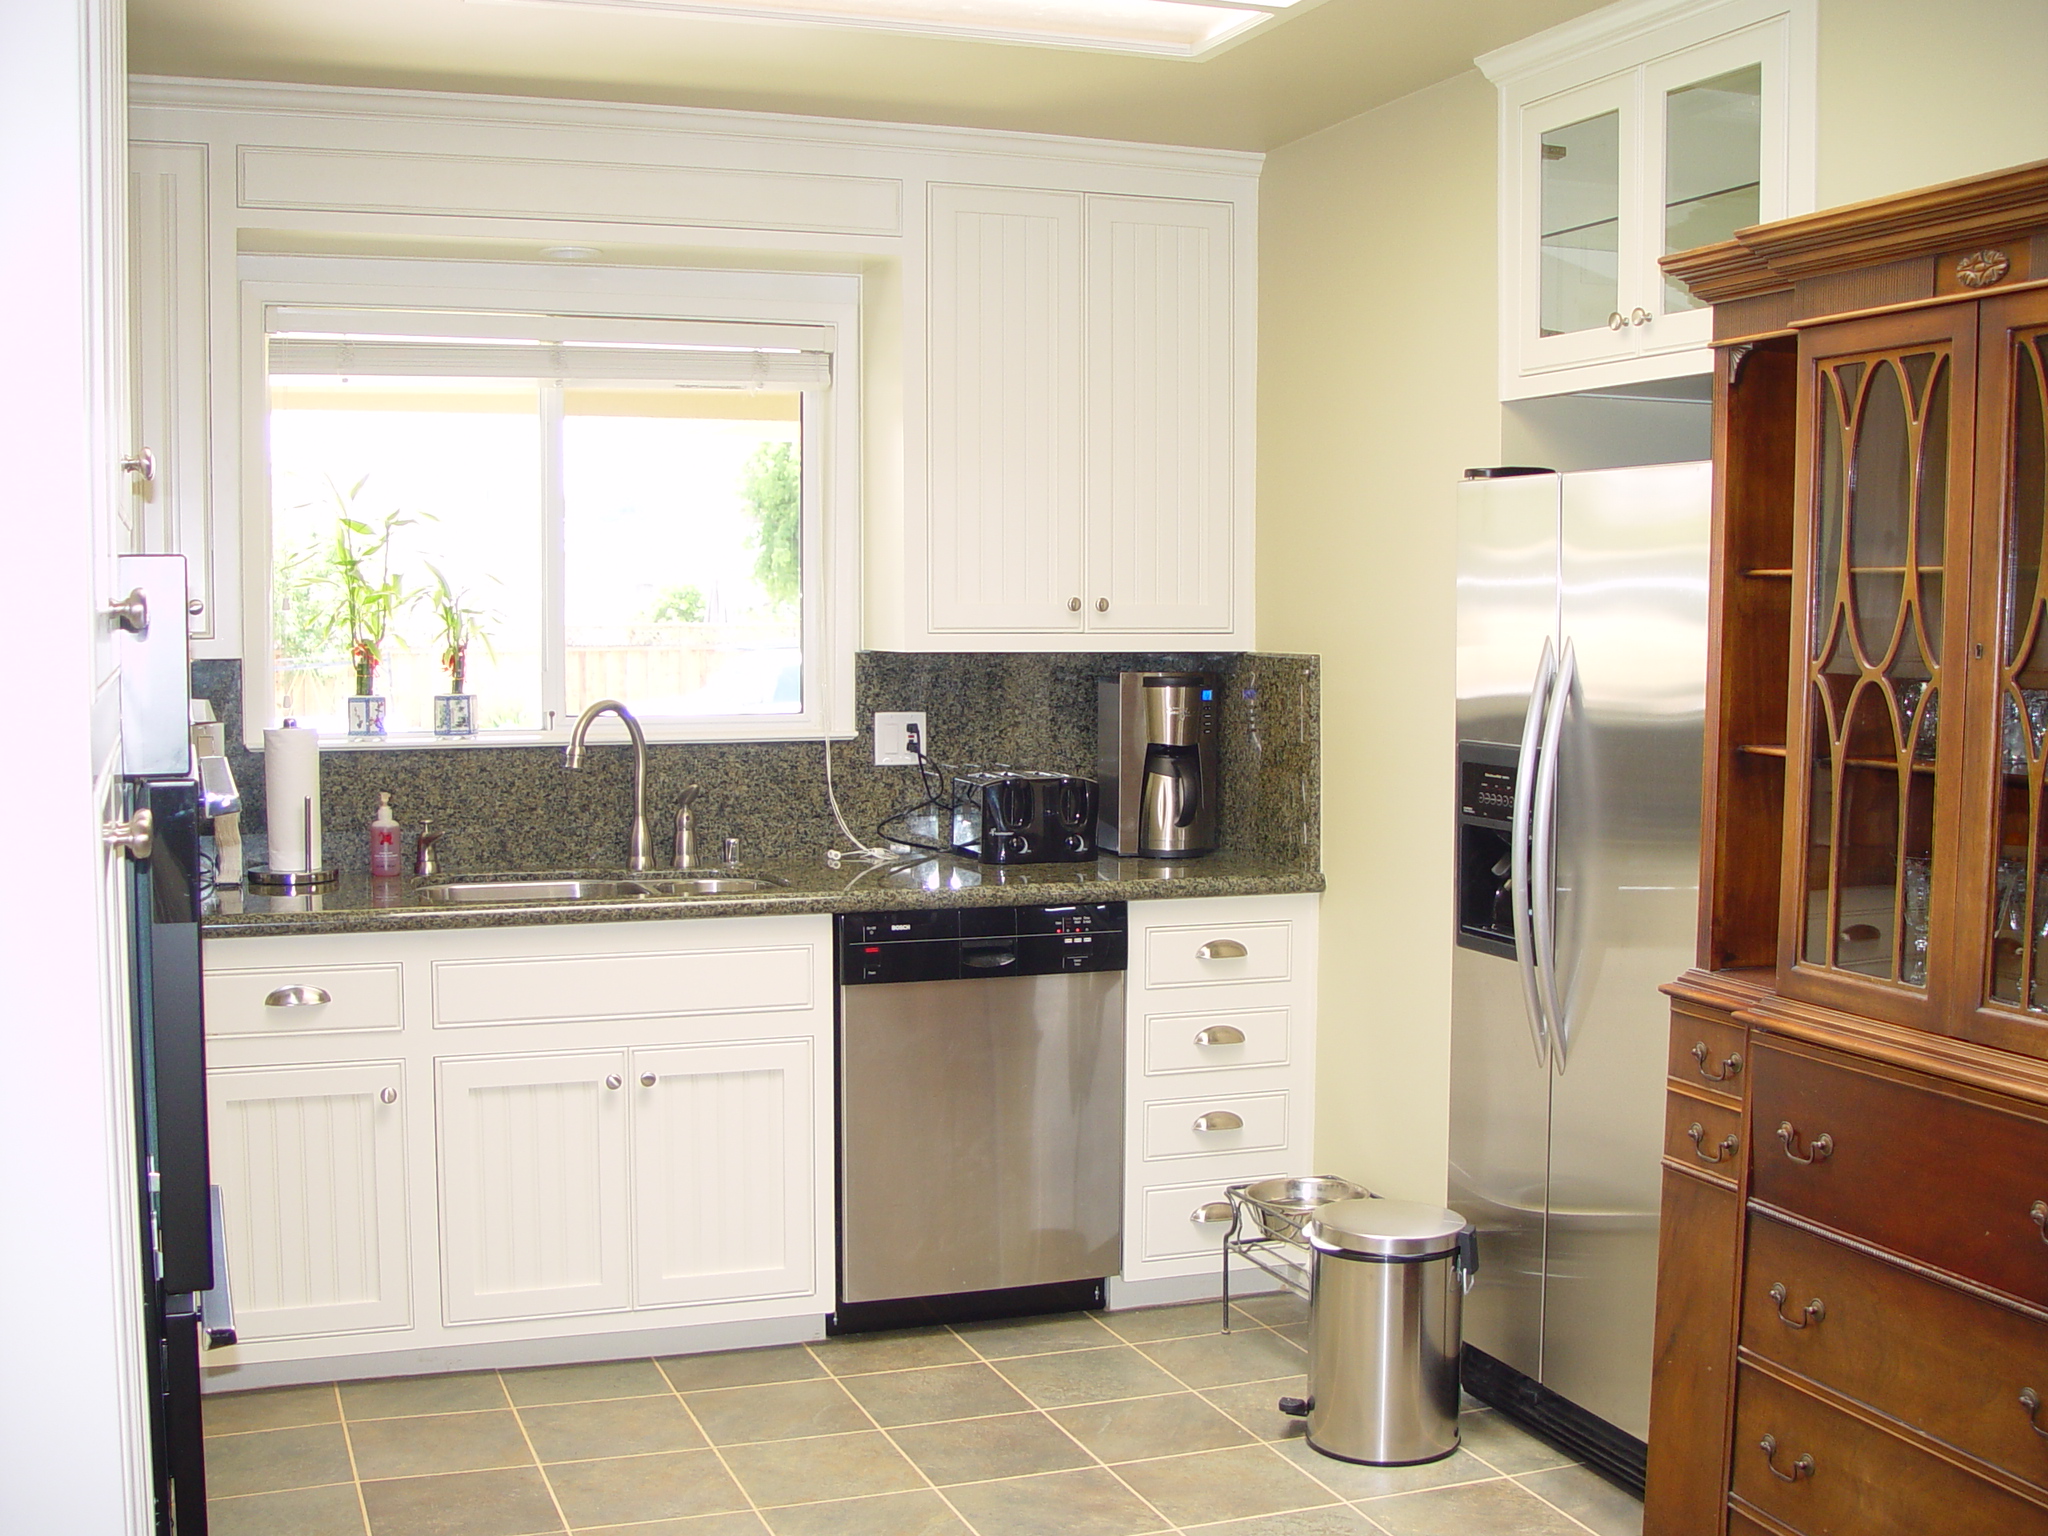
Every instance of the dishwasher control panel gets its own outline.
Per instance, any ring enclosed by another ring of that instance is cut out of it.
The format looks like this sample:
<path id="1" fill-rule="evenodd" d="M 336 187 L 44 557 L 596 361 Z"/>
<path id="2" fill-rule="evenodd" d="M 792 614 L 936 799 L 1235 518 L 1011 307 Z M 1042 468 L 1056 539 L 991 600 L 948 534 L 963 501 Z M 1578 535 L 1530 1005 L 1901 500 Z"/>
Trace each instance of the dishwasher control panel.
<path id="1" fill-rule="evenodd" d="M 1037 906 L 989 907 L 844 914 L 838 918 L 839 984 L 846 986 L 1125 970 L 1127 961 L 1126 906 L 1121 902 Z"/>

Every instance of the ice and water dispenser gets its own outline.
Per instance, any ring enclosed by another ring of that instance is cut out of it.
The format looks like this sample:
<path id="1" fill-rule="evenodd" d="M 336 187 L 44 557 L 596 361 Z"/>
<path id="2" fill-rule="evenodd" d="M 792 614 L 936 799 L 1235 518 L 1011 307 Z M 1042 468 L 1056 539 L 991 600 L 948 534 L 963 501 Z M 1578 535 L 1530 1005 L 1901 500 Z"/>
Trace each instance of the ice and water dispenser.
<path id="1" fill-rule="evenodd" d="M 1459 802 L 1457 832 L 1457 944 L 1512 960 L 1515 954 L 1511 874 L 1513 805 L 1515 800 L 1518 752 L 1514 746 L 1468 741 L 1459 743 L 1458 765 Z"/>

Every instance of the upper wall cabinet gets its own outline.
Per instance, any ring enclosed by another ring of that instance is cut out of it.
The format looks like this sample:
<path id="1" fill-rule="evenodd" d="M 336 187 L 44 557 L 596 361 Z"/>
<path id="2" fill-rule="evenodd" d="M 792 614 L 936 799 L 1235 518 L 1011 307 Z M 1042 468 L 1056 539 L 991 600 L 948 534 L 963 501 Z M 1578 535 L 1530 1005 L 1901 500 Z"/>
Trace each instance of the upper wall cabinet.
<path id="1" fill-rule="evenodd" d="M 1250 303 L 1242 297 L 1236 208 L 1229 202 L 1051 192 L 1007 187 L 936 185 L 930 189 L 925 326 L 928 399 L 924 512 L 906 528 L 902 613 L 870 615 L 875 643 L 938 649 L 1129 649 L 1189 642 L 1226 649 L 1251 645 L 1247 408 L 1243 398 L 1250 361 L 1235 332 Z"/>
<path id="2" fill-rule="evenodd" d="M 1499 90 L 1501 398 L 1516 399 L 1710 372 L 1710 312 L 1657 268 L 1663 255 L 1727 239 L 1736 229 L 1810 209 L 1813 198 L 1813 0 L 1630 0 L 1479 59 Z"/>

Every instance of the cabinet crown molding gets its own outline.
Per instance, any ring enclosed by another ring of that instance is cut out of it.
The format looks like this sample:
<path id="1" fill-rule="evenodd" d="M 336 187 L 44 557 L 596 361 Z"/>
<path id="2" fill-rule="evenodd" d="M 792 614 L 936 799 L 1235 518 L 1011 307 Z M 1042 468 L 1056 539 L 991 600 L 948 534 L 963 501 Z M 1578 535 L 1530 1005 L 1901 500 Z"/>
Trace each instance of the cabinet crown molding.
<path id="1" fill-rule="evenodd" d="M 1557 66 L 1575 64 L 1590 50 L 1631 42 L 1677 23 L 1705 20 L 1710 31 L 1728 31 L 1779 15 L 1810 13 L 1813 0 L 1624 0 L 1476 57 L 1474 63 L 1493 85 L 1504 85 Z"/>
<path id="2" fill-rule="evenodd" d="M 1965 246 L 2024 235 L 2048 223 L 2048 159 L 2000 171 L 1738 230 L 1732 240 L 1666 256 L 1659 264 L 1706 302 L 1719 303 L 1790 288 L 1798 279 L 1951 251 Z"/>

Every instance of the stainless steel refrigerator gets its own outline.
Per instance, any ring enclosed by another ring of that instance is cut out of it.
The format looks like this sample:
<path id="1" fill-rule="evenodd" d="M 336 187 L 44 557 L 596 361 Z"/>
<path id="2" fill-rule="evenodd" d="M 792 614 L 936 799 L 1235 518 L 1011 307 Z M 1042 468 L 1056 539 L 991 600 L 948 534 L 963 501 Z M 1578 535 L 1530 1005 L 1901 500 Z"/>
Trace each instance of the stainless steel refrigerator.
<path id="1" fill-rule="evenodd" d="M 1450 1203 L 1478 1227 L 1480 1270 L 1465 1310 L 1466 1387 L 1640 1488 L 1649 1403 L 1668 1005 L 1657 989 L 1692 964 L 1696 921 L 1708 594 L 1710 464 L 1695 463 L 1563 474 L 1531 470 L 1473 471 L 1460 489 L 1457 642 L 1458 922 L 1453 975 Z"/>

